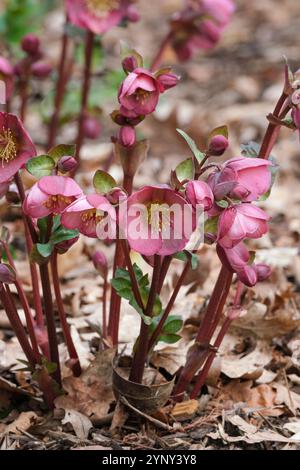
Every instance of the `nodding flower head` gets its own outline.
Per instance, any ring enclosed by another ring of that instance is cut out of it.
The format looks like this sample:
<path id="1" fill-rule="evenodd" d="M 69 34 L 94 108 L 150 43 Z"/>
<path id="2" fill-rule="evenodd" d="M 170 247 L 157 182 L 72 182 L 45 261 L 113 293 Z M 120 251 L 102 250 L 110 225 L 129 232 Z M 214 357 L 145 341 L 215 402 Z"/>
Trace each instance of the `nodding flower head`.
<path id="1" fill-rule="evenodd" d="M 82 234 L 92 238 L 97 238 L 99 231 L 98 223 L 108 221 L 107 216 L 113 222 L 116 218 L 115 210 L 108 200 L 105 197 L 98 194 L 92 194 L 87 196 L 83 196 L 75 201 L 67 207 L 62 216 L 61 221 L 66 228 L 79 230 Z"/>
<path id="2" fill-rule="evenodd" d="M 91 31 L 96 34 L 103 34 L 124 20 L 132 21 L 136 21 L 140 18 L 134 6 L 135 0 L 66 0 L 66 5 L 69 18 L 74 25 Z"/>
<path id="3" fill-rule="evenodd" d="M 143 255 L 150 256 L 157 254 L 162 256 L 172 254 L 182 250 L 187 244 L 195 228 L 195 223 L 193 209 L 182 196 L 168 186 L 146 186 L 129 197 L 126 202 L 126 212 L 120 205 L 120 218 L 119 225 L 123 230 L 131 248 Z"/>
<path id="4" fill-rule="evenodd" d="M 0 112 L 0 183 L 4 183 L 11 179 L 24 165 L 30 158 L 36 156 L 36 149 L 29 135 L 18 117 L 12 114 Z"/>
<path id="5" fill-rule="evenodd" d="M 62 214 L 68 206 L 82 195 L 82 190 L 75 181 L 71 178 L 63 176 L 44 176 L 31 188 L 26 196 L 23 207 L 25 213 L 33 218 L 42 218 L 51 214 Z"/>

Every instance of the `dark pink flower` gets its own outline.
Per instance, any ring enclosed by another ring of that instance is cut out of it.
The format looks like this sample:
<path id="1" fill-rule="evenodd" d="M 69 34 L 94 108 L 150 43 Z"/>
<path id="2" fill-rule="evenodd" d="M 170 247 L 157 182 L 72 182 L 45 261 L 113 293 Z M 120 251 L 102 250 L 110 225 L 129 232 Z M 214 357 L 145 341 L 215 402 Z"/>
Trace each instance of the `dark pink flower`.
<path id="1" fill-rule="evenodd" d="M 136 0 L 66 0 L 66 5 L 69 18 L 74 25 L 91 31 L 96 34 L 103 34 L 115 26 L 117 26 L 122 20 L 137 21 L 139 18 L 138 14 L 135 8 L 132 4 Z"/>
<path id="2" fill-rule="evenodd" d="M 208 184 L 203 181 L 197 180 L 199 181 L 190 181 L 186 186 L 186 195 L 189 202 L 195 207 L 199 205 L 203 206 L 203 210 L 206 211 L 210 210 L 213 206 L 214 198 L 212 191 Z"/>
<path id="3" fill-rule="evenodd" d="M 168 186 L 146 186 L 129 197 L 126 203 L 125 209 L 120 205 L 120 227 L 121 231 L 126 237 L 132 249 L 146 256 L 151 256 L 155 254 L 163 256 L 172 254 L 182 250 L 188 242 L 195 228 L 194 213 L 192 208 L 182 196 Z"/>
<path id="4" fill-rule="evenodd" d="M 11 99 L 13 91 L 14 85 L 14 69 L 10 62 L 5 58 L 4 57 L 0 57 L 0 80 L 4 82 L 6 90 L 5 89 L 6 96 L 1 98 L 0 103 L 2 99 L 3 98 L 4 98 L 4 102 Z"/>
<path id="5" fill-rule="evenodd" d="M 142 115 L 146 115 L 151 113 L 155 110 L 158 103 L 160 93 L 162 93 L 167 89 L 177 84 L 178 78 L 172 74 L 163 74 L 156 77 L 153 73 L 146 69 L 142 68 L 137 68 L 126 77 L 119 90 L 119 101 L 121 105 L 120 111 L 125 117 L 134 118 Z"/>
<path id="6" fill-rule="evenodd" d="M 42 79 L 46 78 L 50 75 L 52 71 L 52 67 L 51 64 L 43 60 L 41 60 L 32 64 L 31 68 L 31 72 L 34 77 L 37 78 Z"/>
<path id="7" fill-rule="evenodd" d="M 100 120 L 93 116 L 86 116 L 84 120 L 83 128 L 84 136 L 89 139 L 95 140 L 95 139 L 99 138 L 102 132 L 102 126 Z"/>
<path id="8" fill-rule="evenodd" d="M 29 191 L 25 199 L 23 207 L 25 213 L 33 218 L 42 218 L 50 214 L 61 214 L 71 203 L 82 195 L 82 190 L 75 181 L 71 178 L 63 176 L 45 176 L 40 179 Z"/>
<path id="9" fill-rule="evenodd" d="M 34 56 L 39 52 L 40 48 L 40 42 L 39 38 L 35 34 L 29 33 L 22 38 L 21 45 L 23 51 L 30 55 Z"/>
<path id="10" fill-rule="evenodd" d="M 265 159 L 257 158 L 237 157 L 226 162 L 221 171 L 217 171 L 209 177 L 208 182 L 212 189 L 216 199 L 221 199 L 226 195 L 232 198 L 242 200 L 246 202 L 254 201 L 259 197 L 265 194 L 270 189 L 272 176 L 271 174 L 270 167 L 272 163 Z"/>
<path id="11" fill-rule="evenodd" d="M 108 270 L 108 263 L 106 255 L 101 251 L 96 251 L 92 257 L 92 260 L 96 270 L 97 270 L 104 279 L 107 278 Z"/>
<path id="12" fill-rule="evenodd" d="M 16 115 L 0 112 L 0 183 L 8 182 L 24 165 L 28 160 L 36 155 L 36 149 L 29 135 L 25 129 L 22 123 Z"/>
<path id="13" fill-rule="evenodd" d="M 262 237 L 268 230 L 268 226 L 267 222 L 270 218 L 262 209 L 250 203 L 245 203 L 234 206 L 232 206 L 226 209 L 221 213 L 218 224 L 218 243 L 225 248 L 232 248 L 246 238 L 252 238 L 254 239 Z"/>
<path id="14" fill-rule="evenodd" d="M 68 173 L 74 171 L 78 166 L 78 162 L 74 157 L 68 156 L 63 156 L 65 157 L 61 157 L 58 162 L 57 165 L 58 170 L 62 173 Z"/>
<path id="15" fill-rule="evenodd" d="M 229 143 L 227 138 L 225 136 L 221 135 L 216 135 L 211 138 L 211 139 L 209 143 L 209 147 L 208 151 L 210 155 L 215 156 L 221 156 L 225 152 L 228 147 Z"/>
<path id="16" fill-rule="evenodd" d="M 115 210 L 113 207 L 105 197 L 98 194 L 93 194 L 81 197 L 68 206 L 62 215 L 61 222 L 67 229 L 77 229 L 81 233 L 92 238 L 97 238 L 97 227 L 108 215 L 112 220 L 116 220 Z"/>

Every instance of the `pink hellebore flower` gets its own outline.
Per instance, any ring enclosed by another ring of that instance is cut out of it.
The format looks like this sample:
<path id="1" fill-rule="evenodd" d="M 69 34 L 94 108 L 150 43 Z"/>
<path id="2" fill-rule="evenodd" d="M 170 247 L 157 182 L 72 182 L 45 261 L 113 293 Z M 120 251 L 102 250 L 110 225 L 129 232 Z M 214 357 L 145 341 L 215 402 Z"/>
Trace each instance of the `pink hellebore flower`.
<path id="1" fill-rule="evenodd" d="M 194 212 L 192 208 L 182 196 L 168 186 L 146 186 L 132 195 L 127 199 L 126 214 L 124 208 L 120 205 L 120 218 L 119 223 L 120 227 L 124 232 L 131 248 L 141 254 L 146 256 L 159 255 L 163 256 L 172 254 L 182 250 L 188 242 L 195 228 Z"/>
<path id="2" fill-rule="evenodd" d="M 82 234 L 92 238 L 97 238 L 97 225 L 104 220 L 107 216 L 114 220 L 116 219 L 115 209 L 105 197 L 98 194 L 93 194 L 81 197 L 68 206 L 62 215 L 61 222 L 67 229 L 78 229 Z"/>
<path id="3" fill-rule="evenodd" d="M 232 206 L 226 209 L 221 213 L 218 224 L 218 243 L 224 248 L 232 248 L 242 241 L 243 239 L 250 238 L 256 239 L 262 237 L 268 230 L 268 226 L 267 222 L 270 218 L 261 208 L 249 203 L 244 203 L 234 206 Z"/>
<path id="4" fill-rule="evenodd" d="M 3 57 L 0 57 L 0 80 L 4 82 L 5 86 L 5 96 L 3 97 L 1 96 L 0 102 L 3 104 L 12 97 L 14 82 L 14 71 L 13 67 L 7 59 Z"/>
<path id="5" fill-rule="evenodd" d="M 75 181 L 71 178 L 63 176 L 45 176 L 40 179 L 29 191 L 25 199 L 23 208 L 25 213 L 33 218 L 37 218 L 37 219 L 45 217 L 51 214 L 61 214 L 71 203 L 82 195 L 82 190 Z"/>
<path id="6" fill-rule="evenodd" d="M 222 199 L 225 195 L 248 202 L 253 201 L 264 194 L 270 189 L 272 177 L 270 169 L 272 165 L 270 161 L 260 158 L 237 157 L 227 161 L 220 172 L 218 171 L 212 174 L 209 178 L 209 183 L 215 195 L 216 199 Z"/>
<path id="7" fill-rule="evenodd" d="M 270 275 L 271 271 L 270 267 L 264 264 L 251 264 L 251 258 L 250 254 L 245 245 L 241 242 L 233 248 L 229 249 L 226 249 L 217 244 L 217 252 L 220 259 L 225 266 L 231 271 L 235 272 L 239 280 L 249 287 L 253 286 L 258 282 L 266 280 Z"/>
<path id="8" fill-rule="evenodd" d="M 235 6 L 232 0 L 191 0 L 191 4 L 199 4 L 199 10 L 202 14 L 210 17 L 218 24 L 223 27 L 227 25 L 231 18 L 231 17 L 235 10 Z"/>
<path id="9" fill-rule="evenodd" d="M 203 181 L 197 180 L 199 181 L 189 181 L 186 187 L 186 195 L 189 202 L 195 207 L 199 205 L 203 206 L 203 210 L 206 211 L 210 210 L 213 206 L 214 198 L 212 191 L 208 184 Z"/>
<path id="10" fill-rule="evenodd" d="M 132 4 L 136 0 L 66 0 L 67 12 L 70 20 L 74 25 L 91 31 L 96 34 L 103 34 L 115 26 L 117 26 L 122 20 L 137 21 L 139 16 L 135 8 Z"/>
<path id="11" fill-rule="evenodd" d="M 36 156 L 36 149 L 29 135 L 18 117 L 12 114 L 0 112 L 0 183 L 8 182 L 30 158 Z"/>
<path id="12" fill-rule="evenodd" d="M 173 74 L 163 74 L 156 77 L 153 73 L 146 69 L 142 68 L 137 68 L 126 77 L 119 90 L 119 101 L 121 105 L 120 113 L 129 118 L 134 118 L 142 115 L 146 115 L 151 113 L 155 110 L 158 103 L 160 93 L 162 93 L 177 84 L 178 78 Z"/>

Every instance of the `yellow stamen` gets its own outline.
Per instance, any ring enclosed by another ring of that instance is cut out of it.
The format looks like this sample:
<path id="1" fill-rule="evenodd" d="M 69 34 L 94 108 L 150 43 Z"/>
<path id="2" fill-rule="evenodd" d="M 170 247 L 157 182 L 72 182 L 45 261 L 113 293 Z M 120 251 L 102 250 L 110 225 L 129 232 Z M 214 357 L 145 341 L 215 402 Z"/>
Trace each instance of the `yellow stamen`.
<path id="1" fill-rule="evenodd" d="M 135 93 L 135 97 L 136 101 L 141 102 L 139 103 L 144 104 L 148 98 L 150 94 L 151 93 L 147 91 L 140 88 L 138 88 Z"/>
<path id="2" fill-rule="evenodd" d="M 148 219 L 148 224 L 151 225 L 153 232 L 160 233 L 167 229 L 170 225 L 170 208 L 168 204 L 159 202 L 152 202 L 147 205 Z"/>
<path id="3" fill-rule="evenodd" d="M 119 8 L 120 6 L 120 0 L 86 0 L 86 4 L 87 8 L 90 12 L 96 16 L 101 18 L 106 16 L 107 14 L 108 13 Z"/>
<path id="4" fill-rule="evenodd" d="M 3 126 L 1 134 L 0 135 L 0 158 L 2 161 L 2 168 L 4 165 L 4 163 L 7 163 L 15 159 L 17 155 L 17 141 L 12 132 L 10 129 L 5 129 Z"/>
<path id="5" fill-rule="evenodd" d="M 45 207 L 48 209 L 54 210 L 54 213 L 58 205 L 62 203 L 66 205 L 66 206 L 73 202 L 73 198 L 64 196 L 62 195 L 51 195 L 44 203 Z"/>
<path id="6" fill-rule="evenodd" d="M 99 222 L 100 223 L 104 216 L 100 212 L 95 209 L 91 209 L 82 213 L 81 218 L 83 222 L 87 224 L 91 222 L 91 221 L 95 222 L 96 226 Z"/>

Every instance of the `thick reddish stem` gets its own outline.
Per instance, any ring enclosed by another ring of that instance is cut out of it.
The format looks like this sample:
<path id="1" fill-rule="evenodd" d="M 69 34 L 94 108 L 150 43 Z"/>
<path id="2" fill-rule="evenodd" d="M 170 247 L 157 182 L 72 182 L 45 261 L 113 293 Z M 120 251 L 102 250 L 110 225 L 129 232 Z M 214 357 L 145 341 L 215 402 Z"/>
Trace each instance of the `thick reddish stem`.
<path id="1" fill-rule="evenodd" d="M 150 352 L 155 344 L 160 335 L 164 325 L 173 307 L 180 289 L 181 288 L 186 276 L 190 269 L 190 263 L 189 260 L 186 264 L 184 269 L 180 277 L 177 282 L 174 290 L 172 295 L 162 316 L 158 324 L 149 341 L 148 352 Z"/>
<path id="2" fill-rule="evenodd" d="M 89 94 L 91 81 L 91 75 L 92 57 L 94 41 L 94 34 L 90 31 L 86 31 L 85 56 L 85 62 L 84 77 L 82 91 L 81 104 L 81 108 L 78 123 L 78 134 L 76 144 L 76 158 L 80 164 L 80 153 L 84 140 L 84 122 L 86 115 Z"/>
<path id="3" fill-rule="evenodd" d="M 102 307 L 102 336 L 105 340 L 107 337 L 107 292 L 108 286 L 107 275 L 104 279 L 103 288 Z"/>
<path id="4" fill-rule="evenodd" d="M 143 375 L 148 353 L 149 335 L 149 327 L 141 317 L 141 325 L 137 348 L 136 353 L 134 354 L 129 380 L 138 383 L 142 383 Z M 158 289 L 160 266 L 161 268 L 161 259 L 159 255 L 155 255 L 155 260 L 154 265 L 151 285 L 147 305 L 145 311 L 145 316 L 151 317 L 153 310 Z"/>
<path id="5" fill-rule="evenodd" d="M 75 347 L 73 341 L 70 331 L 66 316 L 62 298 L 61 294 L 59 277 L 58 273 L 57 258 L 57 253 L 55 250 L 51 257 L 51 268 L 53 284 L 54 289 L 55 293 L 58 312 L 66 345 L 71 359 L 71 368 L 73 373 L 75 377 L 79 377 L 82 372 L 78 355 Z"/>

